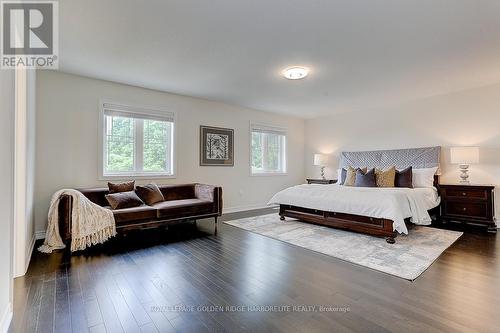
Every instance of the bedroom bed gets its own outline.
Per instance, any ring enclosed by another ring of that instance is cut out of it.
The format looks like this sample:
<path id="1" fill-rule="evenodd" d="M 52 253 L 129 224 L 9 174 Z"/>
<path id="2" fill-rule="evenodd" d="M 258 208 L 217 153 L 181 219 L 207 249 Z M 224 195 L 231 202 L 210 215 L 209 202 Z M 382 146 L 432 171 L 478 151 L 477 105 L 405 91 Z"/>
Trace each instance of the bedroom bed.
<path id="1" fill-rule="evenodd" d="M 392 188 L 355 187 L 336 184 L 327 185 L 311 184 L 305 184 L 292 187 L 279 192 L 270 200 L 269 204 L 279 204 L 279 214 L 282 221 L 286 217 L 295 218 L 301 221 L 316 224 L 382 237 L 386 237 L 388 243 L 393 244 L 398 233 L 408 234 L 406 223 L 411 222 L 415 224 L 428 225 L 432 223 L 431 216 L 439 215 L 439 207 L 440 199 L 438 193 L 439 176 L 434 175 L 433 184 L 425 187 L 413 188 Z M 342 152 L 338 168 L 345 168 L 349 166 L 359 168 L 363 167 L 385 169 L 394 165 L 399 171 L 410 166 L 415 169 L 434 168 L 439 168 L 440 147 L 357 152 Z"/>

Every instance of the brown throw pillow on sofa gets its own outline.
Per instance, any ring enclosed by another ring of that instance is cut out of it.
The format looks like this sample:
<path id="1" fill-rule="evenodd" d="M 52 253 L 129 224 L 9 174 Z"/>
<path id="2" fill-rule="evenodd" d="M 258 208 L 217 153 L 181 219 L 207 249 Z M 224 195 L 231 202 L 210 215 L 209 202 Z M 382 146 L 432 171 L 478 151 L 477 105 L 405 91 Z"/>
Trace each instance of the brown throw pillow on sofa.
<path id="1" fill-rule="evenodd" d="M 376 182 L 375 173 L 375 169 L 372 169 L 366 172 L 360 169 L 357 169 L 356 174 L 355 183 L 354 187 L 375 187 L 377 186 Z"/>
<path id="2" fill-rule="evenodd" d="M 148 185 L 141 186 L 137 186 L 136 188 L 136 192 L 141 199 L 148 205 L 152 205 L 158 202 L 164 201 L 165 200 L 163 195 L 160 190 L 156 184 L 146 184 Z"/>
<path id="3" fill-rule="evenodd" d="M 395 187 L 400 187 L 413 188 L 412 179 L 412 168 L 411 166 L 401 171 L 396 170 L 395 181 Z"/>
<path id="4" fill-rule="evenodd" d="M 110 205 L 113 210 L 117 209 L 121 209 L 135 207 L 143 205 L 144 203 L 137 195 L 134 191 L 130 191 L 126 192 L 122 192 L 109 194 L 105 195 L 106 198 Z"/>
<path id="5" fill-rule="evenodd" d="M 108 186 L 109 192 L 111 195 L 113 193 L 126 192 L 134 191 L 135 185 L 135 180 L 133 181 L 127 182 L 115 184 L 115 183 L 108 182 Z"/>
<path id="6" fill-rule="evenodd" d="M 395 185 L 396 168 L 394 166 L 386 170 L 375 169 L 376 183 L 378 188 L 379 187 L 394 187 Z"/>

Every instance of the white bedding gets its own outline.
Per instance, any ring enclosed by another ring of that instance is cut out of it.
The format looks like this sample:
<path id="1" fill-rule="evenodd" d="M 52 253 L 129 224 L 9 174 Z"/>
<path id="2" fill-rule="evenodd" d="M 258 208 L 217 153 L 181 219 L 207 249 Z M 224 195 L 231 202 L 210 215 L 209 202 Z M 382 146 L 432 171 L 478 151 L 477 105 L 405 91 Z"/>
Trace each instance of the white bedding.
<path id="1" fill-rule="evenodd" d="M 328 185 L 316 184 L 304 184 L 285 189 L 274 195 L 268 204 L 286 204 L 313 209 L 381 218 L 393 220 L 394 230 L 400 233 L 409 234 L 404 221 L 408 217 L 414 224 L 429 225 L 432 221 L 427 211 L 439 205 L 440 201 L 436 188 L 376 188 L 343 186 L 335 184 Z"/>

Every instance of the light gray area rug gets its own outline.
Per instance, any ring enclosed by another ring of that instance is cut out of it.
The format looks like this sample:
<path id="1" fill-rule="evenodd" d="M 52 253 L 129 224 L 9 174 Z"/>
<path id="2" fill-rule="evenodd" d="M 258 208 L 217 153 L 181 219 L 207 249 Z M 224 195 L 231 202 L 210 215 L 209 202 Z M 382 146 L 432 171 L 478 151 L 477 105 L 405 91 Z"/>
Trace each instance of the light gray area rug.
<path id="1" fill-rule="evenodd" d="M 412 281 L 420 275 L 450 246 L 464 233 L 420 226 L 415 226 L 409 230 L 409 235 L 397 235 L 395 244 L 388 244 L 385 239 L 306 223 L 288 218 L 284 221 L 280 221 L 278 213 L 229 221 L 224 223 L 318 252 L 353 263 L 370 268 Z"/>

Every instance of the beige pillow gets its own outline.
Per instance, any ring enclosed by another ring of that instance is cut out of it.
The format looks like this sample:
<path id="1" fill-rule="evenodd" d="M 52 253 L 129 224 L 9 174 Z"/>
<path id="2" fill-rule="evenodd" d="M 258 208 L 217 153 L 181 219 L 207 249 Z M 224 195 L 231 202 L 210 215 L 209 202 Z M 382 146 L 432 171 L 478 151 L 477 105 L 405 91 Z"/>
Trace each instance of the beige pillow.
<path id="1" fill-rule="evenodd" d="M 348 186 L 353 186 L 355 185 L 356 175 L 356 171 L 359 169 L 363 172 L 364 173 L 368 172 L 366 167 L 360 169 L 360 168 L 354 168 L 350 166 L 348 166 L 346 174 L 346 178 L 343 185 Z"/>
<path id="2" fill-rule="evenodd" d="M 396 170 L 395 166 L 394 166 L 384 171 L 379 169 L 375 170 L 376 181 L 377 187 L 394 187 L 395 185 L 395 180 Z"/>

